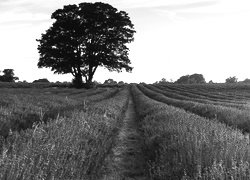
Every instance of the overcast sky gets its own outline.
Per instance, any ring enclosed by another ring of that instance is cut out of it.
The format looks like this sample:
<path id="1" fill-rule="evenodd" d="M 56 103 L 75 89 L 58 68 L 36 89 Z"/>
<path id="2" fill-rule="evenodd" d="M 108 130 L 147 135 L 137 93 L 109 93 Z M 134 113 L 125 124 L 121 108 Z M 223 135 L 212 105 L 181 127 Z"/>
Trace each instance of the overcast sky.
<path id="1" fill-rule="evenodd" d="M 198 73 L 204 75 L 206 81 L 223 82 L 230 76 L 236 76 L 240 81 L 250 77 L 250 4 L 249 0 L 105 0 L 104 2 L 108 3 L 120 10 L 126 11 L 129 15 L 137 33 L 135 35 L 135 41 L 128 45 L 130 49 L 130 59 L 134 68 L 132 73 L 111 73 L 107 70 L 102 69 L 98 69 L 93 79 L 102 82 L 110 77 L 117 81 L 134 82 L 138 83 L 141 82 L 152 83 L 163 78 L 175 80 L 184 75 Z M 52 25 L 51 14 L 56 10 L 63 7 L 63 5 L 76 4 L 83 2 L 96 2 L 88 0 L 86 1 L 74 0 L 0 0 L 0 70 L 9 68 L 14 69 L 15 74 L 22 80 L 32 81 L 41 78 L 47 78 L 51 81 L 71 81 L 72 75 L 55 75 L 48 69 L 38 69 L 37 64 L 39 57 L 36 39 L 40 39 L 41 35 Z"/>

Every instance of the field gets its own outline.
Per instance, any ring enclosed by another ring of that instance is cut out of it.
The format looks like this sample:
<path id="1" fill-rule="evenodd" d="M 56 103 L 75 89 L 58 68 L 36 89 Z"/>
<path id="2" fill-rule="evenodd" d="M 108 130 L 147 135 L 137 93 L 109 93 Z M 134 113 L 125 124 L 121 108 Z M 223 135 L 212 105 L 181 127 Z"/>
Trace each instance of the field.
<path id="1" fill-rule="evenodd" d="M 9 180 L 44 179 L 48 180 L 61 179 L 107 180 L 132 179 L 144 180 L 151 179 L 155 180 L 224 179 L 250 179 L 250 145 L 249 141 L 250 123 L 250 85 L 237 83 L 239 84 L 213 84 L 193 85 L 159 84 L 155 85 L 137 84 L 110 87 L 106 86 L 88 90 L 61 87 L 20 85 L 14 84 L 0 84 L 0 179 Z"/>

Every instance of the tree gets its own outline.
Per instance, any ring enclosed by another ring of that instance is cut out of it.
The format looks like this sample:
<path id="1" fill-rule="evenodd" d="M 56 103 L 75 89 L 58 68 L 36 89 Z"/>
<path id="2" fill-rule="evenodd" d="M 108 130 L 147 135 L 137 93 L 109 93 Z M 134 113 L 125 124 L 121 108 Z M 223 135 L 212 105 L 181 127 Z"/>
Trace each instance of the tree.
<path id="1" fill-rule="evenodd" d="M 43 79 L 34 80 L 33 83 L 50 83 L 50 82 L 47 78 L 43 78 Z"/>
<path id="2" fill-rule="evenodd" d="M 236 83 L 238 79 L 238 77 L 237 79 L 234 75 L 233 77 L 230 77 L 226 79 L 226 83 Z"/>
<path id="3" fill-rule="evenodd" d="M 107 79 L 109 80 L 105 80 L 104 84 L 117 84 L 117 82 L 112 79 Z"/>
<path id="4" fill-rule="evenodd" d="M 193 83 L 200 84 L 206 83 L 205 79 L 202 74 L 198 74 L 194 73 L 196 74 L 190 75 L 189 80 L 190 82 L 192 79 Z"/>
<path id="5" fill-rule="evenodd" d="M 4 69 L 2 72 L 5 74 L 1 76 L 0 77 L 0 81 L 5 82 L 16 82 L 14 81 L 18 80 L 20 79 L 17 77 L 15 77 L 14 70 L 12 69 Z"/>
<path id="6" fill-rule="evenodd" d="M 198 74 L 194 73 L 196 74 L 182 76 L 174 83 L 183 84 L 201 84 L 206 83 L 206 82 L 202 74 Z"/>
<path id="7" fill-rule="evenodd" d="M 245 83 L 250 83 L 250 79 L 247 78 L 243 81 L 241 82 Z"/>
<path id="8" fill-rule="evenodd" d="M 187 84 L 189 79 L 189 75 L 184 75 L 186 76 L 182 76 L 174 83 L 183 84 Z"/>
<path id="9" fill-rule="evenodd" d="M 121 72 L 124 68 L 128 72 L 132 71 L 131 63 L 128 57 L 128 52 L 129 50 L 126 45 L 134 40 L 133 36 L 135 32 L 134 27 L 127 13 L 123 11 L 119 11 L 115 8 L 108 4 L 99 2 L 97 3 L 81 3 L 78 5 L 69 5 L 57 10 L 52 14 L 51 18 L 56 20 L 55 21 L 52 26 L 42 35 L 41 39 L 37 40 L 39 43 L 38 50 L 40 54 L 38 65 L 39 68 L 50 68 L 54 73 L 63 74 L 71 73 L 74 77 L 75 83 L 78 87 L 81 86 L 83 82 L 82 77 L 85 77 L 85 83 L 91 83 L 94 75 L 98 67 L 103 67 L 111 71 Z"/>
<path id="10" fill-rule="evenodd" d="M 161 83 L 167 83 L 167 80 L 164 78 L 163 78 L 158 82 Z"/>

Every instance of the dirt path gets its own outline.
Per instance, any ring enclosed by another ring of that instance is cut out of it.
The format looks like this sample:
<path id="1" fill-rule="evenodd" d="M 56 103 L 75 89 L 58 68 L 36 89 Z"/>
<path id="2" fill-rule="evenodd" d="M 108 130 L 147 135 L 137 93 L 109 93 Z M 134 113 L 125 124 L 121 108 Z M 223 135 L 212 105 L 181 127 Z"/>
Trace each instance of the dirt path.
<path id="1" fill-rule="evenodd" d="M 145 165 L 144 164 L 144 160 L 141 151 L 141 140 L 140 135 L 138 131 L 138 124 L 136 118 L 136 114 L 132 96 L 130 94 L 128 108 L 126 112 L 125 117 L 123 124 L 117 138 L 116 145 L 113 149 L 111 161 L 109 169 L 110 173 L 103 178 L 103 180 L 145 180 L 148 179 L 144 177 L 145 172 L 144 169 Z"/>

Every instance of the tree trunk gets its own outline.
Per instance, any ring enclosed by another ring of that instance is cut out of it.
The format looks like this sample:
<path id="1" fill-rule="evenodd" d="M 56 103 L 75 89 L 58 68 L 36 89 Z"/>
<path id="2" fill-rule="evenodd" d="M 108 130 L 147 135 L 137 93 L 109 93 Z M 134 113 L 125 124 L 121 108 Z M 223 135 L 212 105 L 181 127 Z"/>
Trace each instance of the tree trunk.
<path id="1" fill-rule="evenodd" d="M 85 82 L 91 84 L 93 79 L 93 77 L 95 73 L 98 66 L 91 66 L 89 67 L 89 71 L 88 80 Z"/>
<path id="2" fill-rule="evenodd" d="M 73 83 L 76 88 L 82 88 L 83 84 L 82 77 L 81 73 L 77 73 L 75 76 Z"/>
<path id="3" fill-rule="evenodd" d="M 93 77 L 94 76 L 89 76 L 88 79 L 87 83 L 92 83 Z"/>

